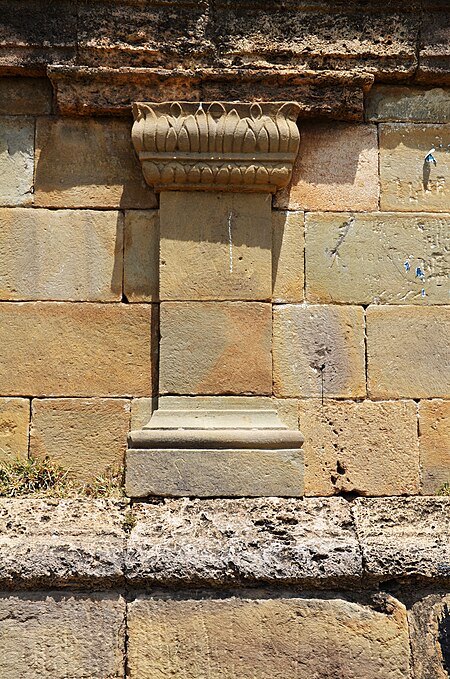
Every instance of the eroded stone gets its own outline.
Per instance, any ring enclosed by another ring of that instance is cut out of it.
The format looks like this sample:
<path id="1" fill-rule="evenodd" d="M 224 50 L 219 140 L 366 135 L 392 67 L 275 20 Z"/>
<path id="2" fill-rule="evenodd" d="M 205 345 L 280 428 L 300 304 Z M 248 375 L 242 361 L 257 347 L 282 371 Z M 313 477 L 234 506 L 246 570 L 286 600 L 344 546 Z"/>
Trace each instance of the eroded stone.
<path id="1" fill-rule="evenodd" d="M 414 679 L 448 679 L 450 666 L 450 637 L 449 633 L 450 623 L 450 595 L 438 594 L 432 594 L 414 603 L 408 613 L 412 655 L 414 667 Z"/>
<path id="2" fill-rule="evenodd" d="M 0 459 L 4 461 L 10 461 L 16 458 L 26 458 L 28 454 L 28 443 L 30 412 L 30 403 L 28 399 L 16 398 L 0 398 Z"/>
<path id="3" fill-rule="evenodd" d="M 51 113 L 52 95 L 52 88 L 49 80 L 45 78 L 36 78 L 11 77 L 7 78 L 0 78 L 0 115 L 44 115 Z"/>
<path id="4" fill-rule="evenodd" d="M 0 205 L 12 206 L 33 204 L 34 122 L 30 117 L 0 117 Z"/>
<path id="5" fill-rule="evenodd" d="M 376 85 L 368 92 L 366 104 L 366 119 L 373 122 L 411 122 L 444 123 L 450 122 L 450 88 L 425 88 L 405 86 L 396 86 Z"/>

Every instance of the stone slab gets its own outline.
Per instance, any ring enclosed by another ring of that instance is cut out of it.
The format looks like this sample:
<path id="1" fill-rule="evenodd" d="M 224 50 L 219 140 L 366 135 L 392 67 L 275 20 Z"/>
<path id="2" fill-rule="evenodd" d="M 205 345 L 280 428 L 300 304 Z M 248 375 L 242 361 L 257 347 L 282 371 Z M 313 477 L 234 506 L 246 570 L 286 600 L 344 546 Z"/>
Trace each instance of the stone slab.
<path id="1" fill-rule="evenodd" d="M 406 608 L 391 596 L 389 614 L 378 612 L 368 607 L 337 598 L 330 600 L 280 597 L 270 598 L 259 591 L 226 598 L 192 598 L 186 595 L 176 600 L 164 598 L 139 597 L 128 606 L 128 666 L 130 679 L 151 679 L 182 676 L 188 679 L 197 679 L 205 670 L 211 679 L 218 679 L 231 669 L 231 675 L 243 679 L 268 679 L 275 676 L 279 679 L 325 677 L 379 679 L 405 679 L 410 676 L 410 656 Z"/>
<path id="2" fill-rule="evenodd" d="M 302 302 L 304 297 L 304 213 L 297 211 L 277 211 L 272 212 L 273 235 L 272 258 L 272 300 L 278 303 L 282 302 L 289 303 Z"/>
<path id="3" fill-rule="evenodd" d="M 52 89 L 50 81 L 46 78 L 36 78 L 11 77 L 7 78 L 0 78 L 0 115 L 45 115 L 51 113 L 52 99 Z"/>
<path id="4" fill-rule="evenodd" d="M 450 483 L 450 401 L 434 400 L 420 400 L 419 407 L 419 442 L 421 473 L 421 492 L 425 495 L 434 495 L 446 483 Z"/>
<path id="5" fill-rule="evenodd" d="M 30 401 L 27 399 L 15 398 L 0 398 L 0 460 L 9 462 L 17 458 L 26 458 L 28 454 L 28 446 L 30 419 Z"/>
<path id="6" fill-rule="evenodd" d="M 176 449 L 166 448 L 164 449 L 128 449 L 126 456 L 126 494 L 133 498 L 141 498 L 151 496 L 176 497 L 265 497 L 269 496 L 292 497 L 301 497 L 303 493 L 303 455 L 301 450 L 223 449 Z"/>
<path id="7" fill-rule="evenodd" d="M 371 122 L 403 122 L 450 123 L 450 88 L 439 87 L 433 88 L 387 85 L 374 85 L 366 96 L 366 119 Z"/>
<path id="8" fill-rule="evenodd" d="M 448 679 L 450 666 L 450 639 L 449 635 L 450 617 L 450 594 L 435 593 L 427 596 L 413 603 L 408 613 L 408 619 L 410 632 L 412 656 L 414 668 L 414 679 Z"/>
<path id="9" fill-rule="evenodd" d="M 124 293 L 128 302 L 150 302 L 159 300 L 159 213 L 155 210 L 126 210 L 124 224 Z"/>
<path id="10" fill-rule="evenodd" d="M 0 121 L 0 205 L 9 206 L 29 205 L 33 203 L 34 129 L 34 122 L 31 118 L 1 116 Z"/>

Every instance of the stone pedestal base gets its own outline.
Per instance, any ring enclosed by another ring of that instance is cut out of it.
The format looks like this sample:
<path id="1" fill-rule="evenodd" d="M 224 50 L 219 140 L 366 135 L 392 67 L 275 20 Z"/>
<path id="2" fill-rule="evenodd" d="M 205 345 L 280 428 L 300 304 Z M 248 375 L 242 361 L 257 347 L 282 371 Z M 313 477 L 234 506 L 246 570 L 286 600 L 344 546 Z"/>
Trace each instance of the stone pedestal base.
<path id="1" fill-rule="evenodd" d="M 234 398 L 207 398 L 201 406 L 191 407 L 193 400 L 188 397 L 172 398 L 164 399 L 147 426 L 130 434 L 126 463 L 126 491 L 128 496 L 138 498 L 150 496 L 241 497 L 262 497 L 266 496 L 299 497 L 303 495 L 303 457 L 301 448 L 304 439 L 299 432 L 290 430 L 281 423 L 275 410 L 270 407 L 270 399 Z M 243 400 L 249 407 L 245 410 Z"/>

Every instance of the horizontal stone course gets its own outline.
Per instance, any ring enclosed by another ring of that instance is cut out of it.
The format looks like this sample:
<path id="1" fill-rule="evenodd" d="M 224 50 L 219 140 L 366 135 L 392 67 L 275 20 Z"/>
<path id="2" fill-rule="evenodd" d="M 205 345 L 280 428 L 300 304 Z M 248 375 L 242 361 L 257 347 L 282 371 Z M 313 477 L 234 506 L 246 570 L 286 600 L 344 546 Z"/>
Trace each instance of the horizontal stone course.
<path id="1" fill-rule="evenodd" d="M 8 78 L 0 78 L 0 115 L 9 115 L 13 116 L 26 115 L 44 115 L 51 113 L 52 99 L 52 89 L 50 81 L 46 78 L 36 78 L 10 77 Z"/>
<path id="2" fill-rule="evenodd" d="M 450 122 L 450 88 L 424 88 L 400 85 L 374 85 L 366 96 L 366 119 L 371 122 L 409 122 L 446 123 Z"/>

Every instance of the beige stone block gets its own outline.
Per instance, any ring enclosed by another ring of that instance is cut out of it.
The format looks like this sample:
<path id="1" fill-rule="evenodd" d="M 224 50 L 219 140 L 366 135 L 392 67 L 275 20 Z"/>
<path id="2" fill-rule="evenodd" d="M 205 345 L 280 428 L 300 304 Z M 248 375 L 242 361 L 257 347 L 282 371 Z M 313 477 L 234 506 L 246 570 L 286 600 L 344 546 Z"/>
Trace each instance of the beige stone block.
<path id="1" fill-rule="evenodd" d="M 13 209 L 3 208 L 0 212 L 0 300 L 59 300 L 120 301 L 122 293 L 122 272 L 123 232 L 122 215 L 117 211 L 69 210 L 53 210 L 18 208 Z"/>
<path id="2" fill-rule="evenodd" d="M 374 85 L 367 95 L 366 104 L 366 120 L 374 122 L 417 122 L 446 123 L 450 122 L 450 88 L 446 87 L 425 88 L 421 87 Z"/>
<path id="3" fill-rule="evenodd" d="M 449 176 L 450 172 L 450 154 L 447 147 L 450 137 L 450 125 L 439 125 L 388 123 L 380 125 L 380 180 L 381 190 L 380 205 L 382 210 L 448 212 L 450 204 Z M 424 160 L 432 148 L 437 149 L 433 154 L 436 160 L 436 166 L 432 163 Z M 444 145 L 441 150 L 438 145 Z"/>
<path id="4" fill-rule="evenodd" d="M 366 400 L 359 402 L 311 399 L 299 401 L 299 424 L 305 439 L 304 447 L 305 465 L 305 495 L 319 496 L 340 493 L 354 493 L 374 496 L 412 494 L 419 492 L 419 452 L 418 448 L 416 403 L 411 401 L 397 401 L 373 402 Z"/>
<path id="5" fill-rule="evenodd" d="M 269 300 L 271 296 L 271 250 L 272 236 L 271 213 L 271 196 L 262 194 L 217 193 L 213 192 L 166 192 L 161 193 L 160 222 L 161 237 L 160 248 L 160 295 L 162 300 Z"/>
<path id="6" fill-rule="evenodd" d="M 145 183 L 140 166 L 133 149 L 131 139 L 131 121 L 125 120 L 101 119 L 39 118 L 36 127 L 35 205 L 47 207 L 113 207 L 134 208 L 153 208 L 157 205 L 155 195 Z"/>
<path id="7" fill-rule="evenodd" d="M 411 649 L 415 674 L 415 679 L 448 679 L 449 640 L 448 635 L 448 630 L 450 610 L 450 595 L 438 592 L 431 594 L 413 603 L 408 613 L 408 620 L 410 628 Z"/>
<path id="8" fill-rule="evenodd" d="M 30 435 L 30 453 L 36 457 L 48 457 L 69 471 L 72 478 L 84 481 L 89 481 L 108 470 L 117 469 L 123 465 L 125 451 L 127 446 L 127 435 L 130 423 L 130 402 L 122 399 L 34 399 L 32 403 L 32 423 Z"/>
<path id="9" fill-rule="evenodd" d="M 383 307 L 374 306 L 367 309 L 367 329 L 368 391 L 371 398 L 428 398 L 449 396 L 450 390 L 448 367 L 450 363 L 450 307 L 387 306 Z"/>
<path id="10" fill-rule="evenodd" d="M 31 118 L 5 117 L 0 117 L 0 205 L 30 205 L 33 201 L 34 126 L 34 122 Z"/>
<path id="11" fill-rule="evenodd" d="M 393 679 L 409 677 L 409 644 L 406 611 L 401 603 L 389 596 L 389 613 L 375 611 L 371 608 L 337 598 L 329 600 L 298 598 L 258 598 L 258 591 L 255 597 L 216 598 L 195 600 L 185 597 L 179 600 L 138 598 L 128 606 L 129 639 L 128 654 L 130 679 L 151 679 L 182 676 L 186 679 L 197 679 L 202 676 L 217 679 L 229 672 L 240 679 L 290 679 L 294 676 L 301 679 L 317 676 L 351 679 L 355 677 Z"/>
<path id="12" fill-rule="evenodd" d="M 304 297 L 304 212 L 275 211 L 272 213 L 273 231 L 272 274 L 273 302 L 302 302 Z"/>
<path id="13" fill-rule="evenodd" d="M 9 77 L 0 78 L 0 115 L 45 115 L 51 113 L 52 99 L 52 88 L 50 82 L 47 78 Z"/>
<path id="14" fill-rule="evenodd" d="M 0 460 L 9 461 L 18 457 L 22 458 L 26 458 L 28 454 L 28 443 L 30 412 L 30 403 L 28 399 L 16 398 L 0 398 Z"/>
<path id="15" fill-rule="evenodd" d="M 152 339 L 155 329 L 150 305 L 134 305 L 42 302 L 14 303 L 5 302 L 0 305 L 0 393 L 8 395 L 57 396 L 145 396 L 151 394 L 153 345 Z"/>
<path id="16" fill-rule="evenodd" d="M 274 308 L 273 348 L 274 391 L 277 397 L 310 397 L 319 396 L 348 398 L 365 396 L 364 316 L 362 308 L 349 306 L 313 305 L 281 305 Z"/>
<path id="17" fill-rule="evenodd" d="M 160 340 L 160 393 L 187 394 L 271 394 L 271 305 L 257 302 L 166 302 L 161 304 Z"/>
<path id="18" fill-rule="evenodd" d="M 124 675 L 125 601 L 121 596 L 107 593 L 77 594 L 66 592 L 26 593 L 4 594 L 0 597 L 0 676 L 10 679 L 82 679 L 90 677 L 97 679 L 112 679 Z"/>
<path id="19" fill-rule="evenodd" d="M 276 195 L 276 206 L 280 208 L 318 210 L 350 210 L 361 211 L 377 209 L 379 192 L 378 185 L 378 146 L 376 125 L 352 124 L 337 122 L 306 122 L 301 124 L 300 131 L 301 137 L 300 148 L 291 183 L 288 187 Z"/>
<path id="20" fill-rule="evenodd" d="M 306 274 L 307 298 L 309 302 L 360 304 L 378 303 L 399 304 L 445 304 L 448 300 L 448 278 L 450 271 L 448 252 L 450 245 L 450 214 L 441 215 L 421 213 L 416 214 L 386 213 L 356 214 L 346 213 L 309 213 L 306 217 Z M 417 275 L 417 267 L 425 276 Z"/>
<path id="21" fill-rule="evenodd" d="M 124 294 L 129 302 L 158 301 L 159 295 L 159 215 L 157 211 L 153 210 L 142 211 L 138 210 L 125 211 L 124 232 Z"/>
<path id="22" fill-rule="evenodd" d="M 422 493 L 426 495 L 435 495 L 439 488 L 445 483 L 450 483 L 450 401 L 438 400 L 422 400 L 419 405 L 419 441 L 422 487 Z"/>

